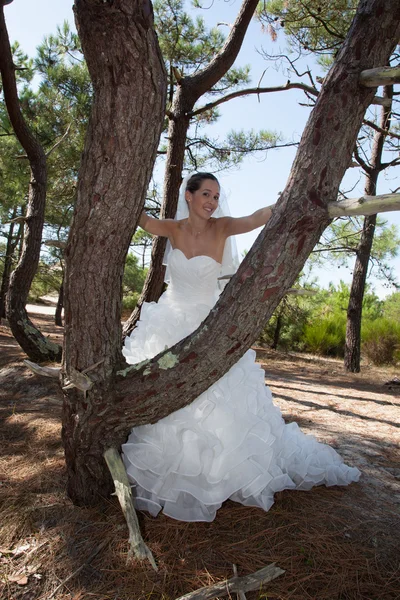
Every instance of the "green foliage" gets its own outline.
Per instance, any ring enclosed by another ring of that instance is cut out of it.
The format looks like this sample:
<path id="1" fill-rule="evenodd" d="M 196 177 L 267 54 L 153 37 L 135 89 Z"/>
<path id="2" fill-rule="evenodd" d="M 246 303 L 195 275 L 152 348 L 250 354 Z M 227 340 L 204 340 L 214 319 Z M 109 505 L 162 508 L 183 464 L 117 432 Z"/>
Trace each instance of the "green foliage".
<path id="1" fill-rule="evenodd" d="M 354 262 L 363 226 L 363 217 L 357 217 L 337 219 L 324 231 L 319 242 L 308 259 L 308 265 L 312 270 L 312 266 L 322 266 L 326 261 L 330 264 L 340 267 L 347 267 Z M 378 216 L 370 257 L 371 270 L 377 278 L 396 283 L 396 278 L 393 270 L 389 265 L 388 261 L 398 255 L 400 246 L 400 234 L 396 225 L 388 225 L 387 221 Z"/>
<path id="2" fill-rule="evenodd" d="M 122 306 L 123 310 L 132 311 L 134 310 L 136 306 L 140 296 L 140 293 L 136 292 L 130 292 L 128 293 L 123 295 L 122 304 Z"/>
<path id="3" fill-rule="evenodd" d="M 278 341 L 277 349 L 288 351 L 304 351 L 316 354 L 342 357 L 344 352 L 347 311 L 350 290 L 348 285 L 341 281 L 337 286 L 331 284 L 328 289 L 317 289 L 314 282 L 310 288 L 314 290 L 314 295 L 306 296 L 289 295 L 285 297 L 264 329 L 259 339 L 261 343 L 274 347 L 274 341 Z M 379 299 L 375 293 L 367 288 L 363 303 L 363 318 L 369 322 L 374 322 L 382 317 L 385 303 Z M 296 286 L 305 287 L 301 277 Z"/>
<path id="4" fill-rule="evenodd" d="M 383 318 L 391 320 L 397 323 L 400 323 L 400 292 L 398 291 L 392 294 L 385 299 L 383 303 Z"/>
<path id="5" fill-rule="evenodd" d="M 123 309 L 132 311 L 135 307 L 139 298 L 145 280 L 147 269 L 142 269 L 139 265 L 139 261 L 136 255 L 129 253 L 126 259 L 123 281 Z"/>
<path id="6" fill-rule="evenodd" d="M 345 315 L 336 315 L 314 320 L 306 325 L 304 329 L 304 339 L 305 349 L 313 354 L 333 356 L 343 356 L 344 351 L 346 324 L 346 319 Z"/>
<path id="7" fill-rule="evenodd" d="M 63 275 L 62 268 L 58 262 L 49 263 L 47 262 L 41 261 L 31 287 L 28 300 L 30 302 L 37 302 L 42 297 L 48 295 L 58 295 L 61 286 Z"/>
<path id="8" fill-rule="evenodd" d="M 260 4 L 258 11 L 258 17 L 273 37 L 277 35 L 278 29 L 283 29 L 288 37 L 292 49 L 296 51 L 309 51 L 319 54 L 331 54 L 337 52 L 341 45 L 353 18 L 359 0 L 335 0 L 331 2 L 325 2 L 321 0 L 307 0 L 307 2 L 300 2 L 296 0 L 270 0 Z"/>
<path id="9" fill-rule="evenodd" d="M 308 297 L 304 297 L 293 295 L 287 295 L 282 301 L 261 333 L 259 339 L 262 344 L 285 351 L 303 351 L 305 347 L 304 342 L 304 329 L 310 316 L 312 308 L 312 300 Z"/>
<path id="10" fill-rule="evenodd" d="M 373 321 L 364 321 L 362 328 L 362 352 L 370 361 L 377 365 L 381 365 L 395 363 L 400 360 L 400 322 L 389 319 L 380 318 Z"/>
<path id="11" fill-rule="evenodd" d="M 142 289 L 146 275 L 147 270 L 140 267 L 138 257 L 130 253 L 128 253 L 126 260 L 124 273 L 123 280 L 123 287 L 124 295 L 131 293 L 140 293 Z"/>

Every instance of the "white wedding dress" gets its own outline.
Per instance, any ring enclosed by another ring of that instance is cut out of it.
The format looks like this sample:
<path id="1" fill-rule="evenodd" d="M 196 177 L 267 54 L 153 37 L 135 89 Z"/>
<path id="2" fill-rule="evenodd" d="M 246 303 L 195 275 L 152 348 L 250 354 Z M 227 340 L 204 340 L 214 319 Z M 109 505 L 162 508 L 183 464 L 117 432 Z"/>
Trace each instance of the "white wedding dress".
<path id="1" fill-rule="evenodd" d="M 275 492 L 288 488 L 306 490 L 316 485 L 346 485 L 358 479 L 360 474 L 357 468 L 347 467 L 333 448 L 317 442 L 313 436 L 305 435 L 295 423 L 285 424 L 280 411 L 273 403 L 270 390 L 265 386 L 264 372 L 255 361 L 255 351 L 249 350 L 224 376 L 188 406 L 173 413 L 154 424 L 135 427 L 123 447 L 123 456 L 129 479 L 132 483 L 136 506 L 155 515 L 161 510 L 170 517 L 185 521 L 212 521 L 218 508 L 228 498 L 246 505 L 269 509 L 273 503 Z M 147 303 L 142 306 L 141 317 L 137 327 L 125 342 L 123 352 L 128 362 L 133 364 L 152 357 L 192 333 L 206 317 L 217 298 L 217 280 L 221 265 L 209 256 L 198 256 L 188 260 L 179 248 L 170 252 L 169 267 L 170 284 L 158 303 Z"/>

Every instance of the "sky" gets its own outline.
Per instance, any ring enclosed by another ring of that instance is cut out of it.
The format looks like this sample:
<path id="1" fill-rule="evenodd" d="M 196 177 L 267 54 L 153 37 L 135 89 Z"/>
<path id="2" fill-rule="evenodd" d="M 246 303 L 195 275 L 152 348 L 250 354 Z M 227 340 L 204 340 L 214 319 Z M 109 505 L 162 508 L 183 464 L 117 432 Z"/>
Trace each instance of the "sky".
<path id="1" fill-rule="evenodd" d="M 299 105 L 306 102 L 306 98 L 299 89 L 282 92 L 235 99 L 220 106 L 221 119 L 208 130 L 210 135 L 221 140 L 231 130 L 269 130 L 278 133 L 286 142 L 299 141 L 310 111 L 309 107 Z M 277 201 L 279 193 L 284 189 L 295 154 L 296 148 L 271 149 L 257 157 L 247 157 L 239 166 L 217 174 L 220 182 L 229 199 L 230 208 L 232 216 L 242 216 Z M 15 0 L 9 5 L 4 7 L 7 25 L 11 42 L 17 40 L 28 55 L 34 56 L 36 48 L 43 40 L 44 36 L 56 32 L 56 27 L 66 20 L 73 26 L 72 0 Z M 264 87 L 285 84 L 288 78 L 284 68 L 279 68 L 264 59 L 260 50 L 265 49 L 269 54 L 282 54 L 288 45 L 282 32 L 275 42 L 263 31 L 259 22 L 252 20 L 241 51 L 235 64 L 239 66 L 251 64 L 251 86 L 256 86 L 261 79 Z M 209 10 L 193 11 L 194 15 L 201 14 L 211 28 L 219 23 L 233 23 L 240 6 L 240 0 L 207 0 L 203 6 L 209 6 Z M 331 281 L 336 284 L 342 279 L 347 282 L 351 282 L 351 268 L 324 267 L 315 271 L 319 285 L 326 287 Z M 400 185 L 395 179 L 400 176 L 400 167 L 382 176 L 377 193 L 388 193 Z M 363 180 L 353 169 L 345 177 L 343 188 L 350 189 L 361 178 L 349 197 L 363 195 Z M 250 248 L 259 231 L 255 231 L 238 237 L 237 242 L 239 254 Z M 382 297 L 393 291 L 372 277 L 370 281 L 378 295 Z M 382 215 L 389 223 L 394 223 L 400 228 L 400 212 L 393 212 Z M 302 60 L 302 67 L 317 68 L 311 55 Z M 400 256 L 391 262 L 400 280 Z M 220 25 L 223 32 L 228 33 L 228 25 Z"/>

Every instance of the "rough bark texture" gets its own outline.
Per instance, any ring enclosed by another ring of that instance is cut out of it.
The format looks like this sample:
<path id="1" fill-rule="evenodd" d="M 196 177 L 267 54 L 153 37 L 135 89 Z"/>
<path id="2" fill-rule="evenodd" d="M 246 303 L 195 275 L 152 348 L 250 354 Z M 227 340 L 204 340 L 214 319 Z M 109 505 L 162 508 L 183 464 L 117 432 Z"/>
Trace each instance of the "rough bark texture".
<path id="1" fill-rule="evenodd" d="M 150 361 L 121 369 L 114 380 L 113 374 L 120 357 L 120 328 L 119 323 L 120 293 L 123 262 L 133 228 L 127 228 L 127 163 L 131 171 L 146 166 L 146 143 L 139 144 L 140 157 L 135 155 L 138 138 L 125 145 L 120 125 L 121 117 L 130 122 L 129 112 L 137 102 L 119 104 L 118 76 L 100 86 L 93 56 L 101 62 L 103 54 L 115 70 L 116 57 L 110 55 L 115 47 L 120 48 L 126 29 L 140 27 L 140 19 L 127 19 L 119 32 L 112 15 L 123 3 L 128 14 L 136 3 L 114 2 L 112 6 L 105 4 L 90 13 L 93 2 L 76 2 L 84 50 L 98 90 L 79 183 L 77 215 L 71 234 L 67 282 L 66 331 L 66 369 L 74 367 L 81 371 L 100 361 L 101 365 L 89 373 L 94 385 L 83 398 L 83 392 L 69 391 L 64 414 L 64 434 L 69 480 L 69 490 L 75 502 L 93 502 L 111 488 L 104 474 L 102 448 L 120 445 L 132 426 L 155 421 L 188 404 L 228 370 L 249 347 L 285 293 L 290 288 L 308 256 L 329 221 L 327 202 L 336 196 L 344 173 L 349 163 L 365 110 L 375 93 L 358 84 L 360 71 L 386 63 L 400 35 L 400 5 L 397 0 L 362 0 L 357 15 L 335 63 L 327 77 L 304 132 L 288 182 L 271 220 L 261 233 L 209 316 L 192 335 Z M 131 200 L 129 217 L 134 221 L 139 216 L 151 167 L 151 163 L 136 204 Z M 162 113 L 161 101 L 144 125 L 146 135 L 152 132 L 159 115 L 161 129 Z M 145 81 L 135 89 L 143 89 L 143 119 L 153 97 Z M 123 187 L 112 193 L 106 177 L 101 175 L 102 168 L 118 174 L 112 182 Z M 153 47 L 140 52 L 136 62 L 147 56 L 147 65 L 153 65 L 157 55 Z M 115 127 L 109 127 L 110 95 L 114 104 L 116 117 Z M 107 37 L 103 38 L 97 15 L 104 12 L 101 22 L 107 30 Z M 102 144 L 119 148 L 111 156 L 102 148 Z M 110 140 L 110 131 L 122 137 L 114 145 Z M 145 41 L 143 34 L 134 37 L 137 47 Z M 131 66 L 129 55 L 122 64 L 125 69 Z M 159 65 L 155 71 L 165 86 Z M 148 151 L 149 160 L 154 157 L 156 144 L 154 139 L 154 152 Z M 100 108 L 103 115 L 98 127 Z M 110 207 L 110 197 L 117 205 Z M 102 39 L 108 39 L 104 49 Z M 130 39 L 137 33 L 130 31 Z"/>
<path id="2" fill-rule="evenodd" d="M 29 160 L 31 170 L 24 236 L 21 257 L 11 277 L 8 290 L 6 305 L 6 313 L 13 335 L 30 358 L 36 362 L 45 361 L 61 360 L 61 347 L 45 338 L 29 319 L 25 307 L 32 281 L 37 269 L 40 255 L 41 241 L 44 219 L 46 196 L 47 170 L 44 150 L 32 134 L 24 120 L 20 109 L 15 76 L 15 69 L 4 17 L 3 4 L 0 11 L 0 67 L 3 85 L 3 91 L 9 117 L 17 138 L 26 152 Z"/>
<path id="3" fill-rule="evenodd" d="M 125 259 L 134 230 L 142 209 L 155 158 L 165 111 L 166 77 L 162 59 L 153 27 L 153 14 L 150 2 L 135 0 L 117 0 L 112 3 L 100 3 L 96 0 L 76 0 L 74 6 L 78 30 L 94 87 L 94 102 L 79 176 L 76 211 L 66 251 L 65 304 L 65 354 L 64 367 L 66 379 L 73 375 L 74 370 L 83 371 L 97 363 L 97 367 L 89 372 L 95 384 L 92 392 L 84 393 L 74 388 L 66 393 L 63 418 L 63 435 L 69 478 L 68 490 L 74 501 L 90 503 L 109 493 L 112 484 L 103 460 L 99 458 L 106 448 L 104 437 L 96 425 L 105 407 L 115 402 L 114 372 L 122 360 L 120 323 L 122 278 Z"/>
<path id="4" fill-rule="evenodd" d="M 344 366 L 347 371 L 360 373 L 362 307 L 369 262 L 374 237 L 377 214 L 365 217 L 361 236 L 357 251 L 347 312 L 346 335 L 344 361 Z M 375 133 L 370 162 L 366 178 L 365 195 L 375 196 L 379 174 L 383 167 L 381 163 L 384 144 L 386 135 L 381 131 Z M 391 106 L 382 108 L 380 124 L 381 129 L 386 130 L 390 129 L 390 122 Z M 392 89 L 389 85 L 385 90 L 385 97 L 392 98 Z"/>
<path id="5" fill-rule="evenodd" d="M 184 161 L 187 134 L 194 106 L 200 97 L 214 86 L 226 73 L 232 66 L 239 52 L 249 24 L 257 6 L 259 0 L 244 0 L 236 20 L 222 49 L 206 67 L 196 74 L 182 78 L 177 87 L 169 114 L 168 147 L 165 169 L 161 218 L 174 218 L 176 213 Z M 158 238 L 154 243 L 152 251 L 150 268 L 137 306 L 124 326 L 124 335 L 128 335 L 133 330 L 140 315 L 140 310 L 143 302 L 157 301 L 163 291 L 165 268 L 162 264 L 166 246 L 166 238 Z"/>

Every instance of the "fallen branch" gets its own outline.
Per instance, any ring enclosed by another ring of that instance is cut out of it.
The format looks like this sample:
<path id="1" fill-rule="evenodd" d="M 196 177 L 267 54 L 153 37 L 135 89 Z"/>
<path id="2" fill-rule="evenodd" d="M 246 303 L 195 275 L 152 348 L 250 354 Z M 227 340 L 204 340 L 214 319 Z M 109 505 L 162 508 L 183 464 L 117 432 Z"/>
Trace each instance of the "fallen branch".
<path id="1" fill-rule="evenodd" d="M 118 451 L 114 448 L 109 448 L 104 453 L 104 457 L 114 482 L 115 488 L 115 492 L 119 501 L 126 520 L 129 532 L 129 539 L 130 549 L 128 555 L 128 561 L 134 554 L 137 559 L 142 560 L 148 559 L 154 570 L 158 571 L 155 560 L 150 550 L 144 542 L 140 532 L 140 528 L 133 502 L 131 488 L 122 459 Z"/>
<path id="2" fill-rule="evenodd" d="M 33 372 L 33 373 L 44 376 L 58 379 L 60 374 L 61 370 L 60 368 L 52 367 L 42 367 L 35 363 L 27 359 L 22 362 Z"/>
<path id="3" fill-rule="evenodd" d="M 286 572 L 280 568 L 275 566 L 275 562 L 265 567 L 252 574 L 241 577 L 235 577 L 210 586 L 204 587 L 180 597 L 175 600 L 209 600 L 221 596 L 225 596 L 234 593 L 243 593 L 255 590 L 261 590 L 263 584 L 268 582 Z"/>

